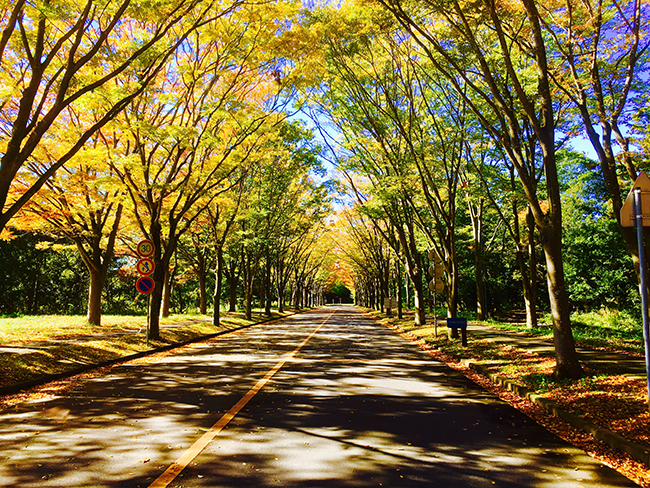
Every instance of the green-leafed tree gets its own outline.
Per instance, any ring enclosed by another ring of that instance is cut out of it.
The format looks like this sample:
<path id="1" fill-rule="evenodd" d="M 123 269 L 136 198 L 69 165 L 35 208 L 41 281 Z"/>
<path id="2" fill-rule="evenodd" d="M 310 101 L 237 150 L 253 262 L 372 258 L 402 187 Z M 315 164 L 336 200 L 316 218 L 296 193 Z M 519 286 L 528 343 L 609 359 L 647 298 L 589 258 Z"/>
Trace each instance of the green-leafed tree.
<path id="1" fill-rule="evenodd" d="M 580 154 L 572 152 L 561 152 L 559 157 L 563 189 L 563 197 L 565 228 L 565 257 L 567 272 L 567 285 L 572 308 L 582 311 L 596 311 L 602 308 L 610 308 L 618 310 L 637 310 L 639 303 L 638 290 L 632 261 L 618 229 L 616 220 L 613 216 L 612 202 L 608 198 L 608 190 L 602 179 L 593 169 L 597 163 Z"/>
<path id="2" fill-rule="evenodd" d="M 556 117 L 559 107 L 555 96 L 544 27 L 536 2 L 532 0 L 503 4 L 488 0 L 470 3 L 460 1 L 444 2 L 437 0 L 414 2 L 399 0 L 378 0 L 419 44 L 433 68 L 453 85 L 483 127 L 503 149 L 517 171 L 538 230 L 547 265 L 547 278 L 553 323 L 556 364 L 555 378 L 579 378 L 583 373 L 577 355 L 571 329 L 569 304 L 565 281 L 562 254 L 562 221 L 561 200 L 556 157 Z M 536 173 L 530 173 L 523 144 L 528 127 L 539 148 L 539 164 L 543 170 L 547 206 L 541 204 Z M 511 41 L 513 33 L 528 40 L 526 49 Z"/>
<path id="3" fill-rule="evenodd" d="M 66 239 L 74 244 L 89 273 L 87 312 L 87 322 L 94 325 L 101 325 L 101 315 L 102 293 L 114 255 L 123 206 L 122 202 L 123 192 L 106 164 L 110 148 L 106 147 L 103 140 L 96 134 L 91 137 L 88 145 L 83 148 L 61 169 L 46 181 L 44 185 L 16 215 L 10 225 L 11 229 L 28 230 L 48 235 L 55 239 Z M 36 151 L 21 172 L 15 184 L 28 188 L 48 170 L 49 164 L 48 152 Z M 71 139 L 82 136 L 77 129 L 84 131 L 78 124 L 70 124 L 61 137 Z"/>
<path id="4" fill-rule="evenodd" d="M 286 285 L 286 275 L 292 271 L 287 265 L 288 253 L 292 248 L 295 241 L 306 235 L 309 229 L 324 217 L 328 209 L 327 182 L 319 183 L 314 179 L 321 170 L 317 156 L 321 148 L 312 145 L 313 135 L 297 122 L 279 124 L 277 132 L 264 148 L 264 157 L 259 159 L 257 165 L 245 182 L 243 208 L 239 220 L 239 235 L 242 245 L 242 270 L 247 318 L 251 316 L 255 279 L 261 274 L 261 299 L 265 301 L 266 313 L 270 313 L 270 306 L 272 290 L 272 269 L 274 265 L 282 271 L 278 284 L 283 289 Z"/>

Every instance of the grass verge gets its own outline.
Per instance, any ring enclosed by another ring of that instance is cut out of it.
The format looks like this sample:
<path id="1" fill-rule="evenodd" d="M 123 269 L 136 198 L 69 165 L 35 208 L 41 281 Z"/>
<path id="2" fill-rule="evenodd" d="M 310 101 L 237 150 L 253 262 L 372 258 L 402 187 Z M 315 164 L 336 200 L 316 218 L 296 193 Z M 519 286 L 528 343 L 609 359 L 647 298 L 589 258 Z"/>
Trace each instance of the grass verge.
<path id="1" fill-rule="evenodd" d="M 633 316 L 629 312 L 606 309 L 595 312 L 581 313 L 577 312 L 571 315 L 572 329 L 575 341 L 578 345 L 615 351 L 638 355 L 644 355 L 643 337 L 642 327 L 639 319 Z M 543 337 L 552 338 L 552 320 L 549 313 L 539 320 L 539 326 L 532 329 L 527 329 L 525 323 L 510 321 L 506 322 L 495 320 L 491 320 L 486 323 L 493 327 L 504 330 L 512 330 Z"/>
<path id="2" fill-rule="evenodd" d="M 260 314 L 254 314 L 253 320 L 247 321 L 243 313 L 223 313 L 219 328 L 212 325 L 210 316 L 192 315 L 175 315 L 161 320 L 160 340 L 146 343 L 146 317 L 120 316 L 103 316 L 101 326 L 86 325 L 84 316 L 30 316 L 14 318 L 0 318 L 0 387 L 30 380 L 47 375 L 61 373 L 79 368 L 84 365 L 95 364 L 168 345 L 183 342 L 203 336 L 255 323 L 270 318 Z M 275 312 L 271 318 L 287 315 Z"/>

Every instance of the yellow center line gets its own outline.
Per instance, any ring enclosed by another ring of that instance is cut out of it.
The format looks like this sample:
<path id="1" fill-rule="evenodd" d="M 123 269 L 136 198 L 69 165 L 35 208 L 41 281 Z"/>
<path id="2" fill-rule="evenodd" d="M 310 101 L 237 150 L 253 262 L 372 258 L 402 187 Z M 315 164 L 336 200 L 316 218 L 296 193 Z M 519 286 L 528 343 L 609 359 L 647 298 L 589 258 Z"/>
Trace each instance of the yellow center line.
<path id="1" fill-rule="evenodd" d="M 276 373 L 283 367 L 286 362 L 295 356 L 332 316 L 337 311 L 334 311 L 299 345 L 292 352 L 287 354 L 261 379 L 225 414 L 200 438 L 159 476 L 148 488 L 166 488 L 214 439 L 249 401 L 255 396 Z"/>

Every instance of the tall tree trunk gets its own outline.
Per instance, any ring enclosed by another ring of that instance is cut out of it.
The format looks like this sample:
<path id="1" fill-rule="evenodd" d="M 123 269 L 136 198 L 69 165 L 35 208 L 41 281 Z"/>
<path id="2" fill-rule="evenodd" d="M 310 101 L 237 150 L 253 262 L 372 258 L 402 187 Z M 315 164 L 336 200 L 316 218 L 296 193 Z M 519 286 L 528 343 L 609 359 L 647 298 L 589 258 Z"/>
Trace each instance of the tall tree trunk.
<path id="1" fill-rule="evenodd" d="M 485 284 L 483 270 L 483 256 L 481 252 L 479 256 L 475 254 L 475 276 L 477 299 L 477 320 L 484 321 L 487 315 L 487 307 L 485 293 Z"/>
<path id="2" fill-rule="evenodd" d="M 237 288 L 238 282 L 236 274 L 232 273 L 226 275 L 228 285 L 229 307 L 229 312 L 236 312 L 237 298 Z"/>
<path id="3" fill-rule="evenodd" d="M 583 377 L 584 373 L 578 359 L 571 327 L 568 295 L 566 289 L 562 251 L 562 222 L 561 201 L 555 149 L 555 135 L 553 98 L 543 33 L 539 14 L 534 0 L 522 0 L 522 4 L 526 10 L 531 26 L 533 53 L 536 61 L 538 78 L 537 90 L 539 95 L 540 109 L 527 108 L 527 115 L 533 127 L 541 149 L 544 167 L 549 208 L 548 213 L 542 213 L 536 195 L 528 194 L 529 204 L 536 206 L 533 210 L 546 260 L 548 286 L 553 324 L 556 365 L 554 377 L 558 379 Z M 523 95 L 519 95 L 523 101 L 527 98 Z"/>
<path id="4" fill-rule="evenodd" d="M 199 288 L 199 312 L 202 316 L 207 314 L 207 303 L 208 299 L 207 284 L 207 279 L 208 271 L 206 268 L 206 259 L 203 252 L 199 251 L 197 254 L 197 260 L 196 271 Z"/>
<path id="5" fill-rule="evenodd" d="M 239 278 L 241 275 L 241 270 L 238 271 L 238 267 L 242 266 L 242 255 L 241 254 L 236 258 L 230 257 L 230 261 L 226 264 L 224 259 L 223 271 L 225 275 L 228 286 L 229 304 L 229 312 L 236 312 L 237 302 L 237 289 L 239 282 Z"/>
<path id="6" fill-rule="evenodd" d="M 583 377 L 584 373 L 578 359 L 571 327 L 569 304 L 565 281 L 562 250 L 562 224 L 561 201 L 555 154 L 553 120 L 552 113 L 545 113 L 544 120 L 549 120 L 548 125 L 541 128 L 541 136 L 539 141 L 543 156 L 549 205 L 548 213 L 542 214 L 537 207 L 539 215 L 535 215 L 535 219 L 539 232 L 541 243 L 545 254 L 547 271 L 547 278 L 551 312 L 553 319 L 553 327 L 556 362 L 554 377 L 558 379 Z M 528 3 L 533 0 L 524 0 Z"/>
<path id="7" fill-rule="evenodd" d="M 417 247 L 412 225 L 408 223 L 408 233 L 401 226 L 396 228 L 400 245 L 404 255 L 406 268 L 407 273 L 413 286 L 414 304 L 414 310 L 415 314 L 414 321 L 416 326 L 420 326 L 426 324 L 426 301 L 424 296 L 423 281 L 423 265 L 422 256 Z"/>
<path id="8" fill-rule="evenodd" d="M 92 244 L 91 255 L 88 255 L 82 243 L 81 239 L 75 239 L 75 243 L 84 263 L 90 274 L 90 282 L 88 292 L 87 319 L 87 323 L 98 326 L 101 325 L 101 316 L 102 294 L 106 281 L 109 267 L 114 255 L 114 247 L 120 224 L 123 206 L 120 202 L 117 207 L 111 230 L 109 234 L 106 249 L 102 253 L 101 244 L 101 231 Z"/>
<path id="9" fill-rule="evenodd" d="M 580 378 L 584 374 L 578 360 L 575 344 L 570 325 L 570 314 L 564 276 L 564 272 L 562 260 L 561 238 L 556 236 L 561 234 L 557 226 L 545 229 L 540 229 L 540 233 L 547 264 L 547 278 L 551 310 L 553 321 L 554 344 L 556 355 L 556 368 L 554 374 L 557 379 L 570 378 Z"/>
<path id="10" fill-rule="evenodd" d="M 197 274 L 199 288 L 200 302 L 199 307 L 199 311 L 201 315 L 207 315 L 207 273 L 205 270 Z"/>
<path id="11" fill-rule="evenodd" d="M 253 292 L 252 287 L 248 286 L 246 283 L 245 288 L 245 316 L 247 320 L 252 320 L 252 310 Z"/>
<path id="12" fill-rule="evenodd" d="M 526 223 L 528 230 L 528 236 L 529 248 L 527 253 L 525 251 L 519 223 L 519 212 L 516 198 L 512 202 L 513 230 L 513 236 L 516 247 L 516 256 L 520 271 L 525 309 L 527 326 L 533 327 L 537 324 L 536 283 L 536 257 L 534 245 L 535 219 L 530 204 L 527 208 L 526 219 Z M 515 170 L 514 167 L 510 167 L 510 178 L 511 190 L 514 194 L 516 190 Z M 525 255 L 528 254 L 528 261 Z"/>
<path id="13" fill-rule="evenodd" d="M 215 268 L 215 287 L 213 295 L 213 325 L 220 326 L 220 307 L 221 303 L 222 283 L 223 254 L 223 250 L 219 248 L 217 250 L 217 256 Z"/>
<path id="14" fill-rule="evenodd" d="M 249 256 L 245 256 L 243 262 L 244 293 L 245 305 L 245 315 L 247 320 L 252 320 L 252 312 L 253 290 L 253 285 L 254 277 L 252 274 L 252 268 Z"/>
<path id="15" fill-rule="evenodd" d="M 535 223 L 533 214 L 529 206 L 526 219 L 528 230 L 528 260 L 529 266 L 528 281 L 526 305 L 527 328 L 531 329 L 537 326 L 537 259 L 534 238 L 535 240 Z"/>
<path id="16" fill-rule="evenodd" d="M 268 259 L 265 267 L 264 286 L 264 296 L 265 302 L 264 307 L 265 315 L 270 317 L 272 315 L 271 310 L 271 301 L 272 297 L 271 288 L 271 265 Z"/>
<path id="17" fill-rule="evenodd" d="M 170 306 L 172 291 L 172 274 L 169 269 L 169 267 L 166 267 L 164 278 L 164 283 L 162 301 L 160 316 L 163 318 L 169 317 L 170 313 Z"/>
<path id="18" fill-rule="evenodd" d="M 286 289 L 286 284 L 287 278 L 284 272 L 284 259 L 282 255 L 279 255 L 278 257 L 276 269 L 276 285 L 278 297 L 278 313 L 284 313 L 284 305 Z"/>
<path id="19" fill-rule="evenodd" d="M 298 310 L 299 306 L 299 300 L 300 288 L 299 277 L 297 269 L 295 270 L 294 271 L 294 279 L 292 285 L 292 296 L 293 308 Z"/>
<path id="20" fill-rule="evenodd" d="M 423 278 L 422 272 L 420 271 L 411 276 L 412 284 L 413 282 L 414 299 L 415 325 L 419 326 L 426 324 L 426 302 L 424 297 Z"/>
<path id="21" fill-rule="evenodd" d="M 278 283 L 277 287 L 278 299 L 278 312 L 282 314 L 284 311 L 285 289 L 285 285 L 286 286 L 283 282 L 283 284 Z"/>
<path id="22" fill-rule="evenodd" d="M 517 261 L 519 266 L 521 277 L 522 287 L 525 307 L 526 315 L 526 324 L 533 323 L 533 316 L 536 316 L 536 311 L 535 304 L 531 296 L 531 279 L 528 264 L 523 250 L 520 249 L 516 251 Z"/>
<path id="23" fill-rule="evenodd" d="M 390 258 L 386 259 L 383 281 L 382 279 L 383 293 L 384 297 L 389 299 L 388 307 L 387 305 L 386 310 L 386 314 L 391 317 L 394 311 L 391 302 L 392 302 L 391 297 L 392 296 L 390 286 L 390 279 L 391 273 Z"/>
<path id="24" fill-rule="evenodd" d="M 410 280 L 407 279 L 405 283 L 405 298 L 406 308 L 409 309 L 411 308 L 411 303 L 410 284 Z"/>
<path id="25" fill-rule="evenodd" d="M 90 274 L 90 282 L 88 290 L 87 323 L 92 325 L 101 326 L 101 301 L 103 289 L 107 278 L 107 268 L 102 266 L 98 269 L 89 270 Z"/>
<path id="26" fill-rule="evenodd" d="M 397 278 L 396 283 L 397 291 L 396 295 L 397 297 L 397 301 L 398 319 L 403 319 L 403 304 L 402 306 L 403 294 L 402 289 L 403 283 L 400 264 L 398 259 L 396 262 L 396 268 Z"/>
<path id="27" fill-rule="evenodd" d="M 154 218 L 150 228 L 150 236 L 154 246 L 154 252 L 152 258 L 155 268 L 151 276 L 154 281 L 154 288 L 149 297 L 148 335 L 147 340 L 160 340 L 160 320 L 163 302 L 163 290 L 167 279 L 169 275 L 169 265 L 176 248 L 178 236 L 173 235 L 169 237 L 166 247 L 163 253 L 162 244 L 162 225 Z"/>
<path id="28" fill-rule="evenodd" d="M 278 312 L 280 313 L 284 313 L 285 308 L 286 288 L 286 281 L 282 280 L 283 281 L 278 281 L 277 287 L 278 299 Z"/>

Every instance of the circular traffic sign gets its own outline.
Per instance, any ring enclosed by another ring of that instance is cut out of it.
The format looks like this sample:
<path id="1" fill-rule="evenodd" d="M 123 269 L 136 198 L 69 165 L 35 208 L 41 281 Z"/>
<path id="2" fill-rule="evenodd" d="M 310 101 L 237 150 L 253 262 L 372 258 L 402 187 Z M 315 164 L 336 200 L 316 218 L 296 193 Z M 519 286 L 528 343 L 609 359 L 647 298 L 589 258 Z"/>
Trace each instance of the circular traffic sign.
<path id="1" fill-rule="evenodd" d="M 154 251 L 154 246 L 151 240 L 143 240 L 138 243 L 137 247 L 137 251 L 140 256 L 145 257 L 149 257 L 153 255 Z"/>
<path id="2" fill-rule="evenodd" d="M 143 294 L 149 294 L 153 291 L 155 284 L 153 279 L 148 276 L 140 277 L 136 283 L 136 287 L 137 291 Z"/>
<path id="3" fill-rule="evenodd" d="M 138 261 L 136 266 L 138 273 L 145 276 L 149 275 L 154 272 L 155 266 L 153 260 L 149 258 L 143 258 Z"/>

